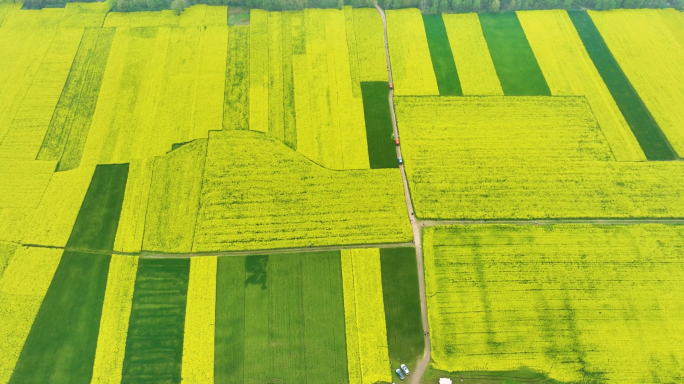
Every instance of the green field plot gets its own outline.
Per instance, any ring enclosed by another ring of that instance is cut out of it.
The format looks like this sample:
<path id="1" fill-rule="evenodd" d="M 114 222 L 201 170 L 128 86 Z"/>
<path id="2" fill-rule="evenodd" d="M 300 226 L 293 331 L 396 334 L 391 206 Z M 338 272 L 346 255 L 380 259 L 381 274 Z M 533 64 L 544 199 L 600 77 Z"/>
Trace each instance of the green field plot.
<path id="1" fill-rule="evenodd" d="M 37 382 L 70 383 L 89 380 L 92 375 L 96 344 L 110 261 L 110 255 L 99 255 L 70 251 L 66 251 L 62 257 L 51 284 L 34 322 L 12 376 L 12 383 Z M 104 165 L 97 168 L 94 175 L 68 242 L 67 247 L 104 251 L 112 250 L 119 218 L 128 169 L 128 165 Z"/>
<path id="2" fill-rule="evenodd" d="M 403 363 L 408 365 L 409 369 L 413 369 L 413 363 L 423 354 L 424 344 L 416 260 L 416 252 L 414 248 L 384 248 L 380 249 L 382 272 L 382 283 L 389 354 L 392 367 Z"/>
<path id="3" fill-rule="evenodd" d="M 249 129 L 249 27 L 243 26 L 238 26 L 229 28 L 227 59 L 225 78 L 223 129 Z"/>
<path id="4" fill-rule="evenodd" d="M 583 97 L 414 97 L 394 98 L 408 179 L 416 214 L 422 218 L 441 219 L 588 218 L 630 218 L 683 217 L 684 190 L 679 179 L 667 175 L 680 175 L 684 166 L 681 162 L 619 162 L 614 160 L 610 148 L 592 115 L 590 107 Z"/>
<path id="5" fill-rule="evenodd" d="M 339 252 L 219 258 L 217 282 L 215 369 L 215 381 L 224 383 L 295 382 L 347 383 L 347 367 L 343 299 Z"/>
<path id="6" fill-rule="evenodd" d="M 437 227 L 424 230 L 426 290 L 432 345 L 432 366 L 436 369 L 451 371 L 511 371 L 526 367 L 546 374 L 552 379 L 564 382 L 675 382 L 681 380 L 681 365 L 684 358 L 678 338 L 684 329 L 681 319 L 684 302 L 676 287 L 684 281 L 684 263 L 680 257 L 684 239 L 684 227 L 663 225 L 605 226 L 579 225 L 528 226 L 469 226 Z"/>
<path id="7" fill-rule="evenodd" d="M 437 81 L 440 95 L 451 95 L 453 96 L 462 95 L 462 91 L 457 71 L 444 22 L 440 13 L 435 15 L 423 15 L 423 21 L 432 63 Z"/>
<path id="8" fill-rule="evenodd" d="M 585 11 L 569 11 L 568 13 L 588 53 L 624 117 L 630 127 L 648 160 L 674 160 L 677 156 L 658 126 L 658 125 L 625 75 L 598 31 L 591 18 Z"/>
<path id="9" fill-rule="evenodd" d="M 498 76 L 505 95 L 510 96 L 539 96 L 552 95 L 526 38 L 517 16 L 513 11 L 504 13 L 496 13 L 480 14 L 480 23 Z"/>
<path id="10" fill-rule="evenodd" d="M 363 98 L 365 124 L 366 128 L 366 136 L 368 144 L 368 155 L 371 169 L 388 168 L 398 168 L 396 150 L 394 146 L 392 121 L 388 97 L 389 97 L 389 84 L 386 82 L 362 82 L 361 87 Z"/>
<path id="11" fill-rule="evenodd" d="M 83 151 L 95 108 L 110 49 L 116 30 L 112 28 L 87 28 L 84 33 L 70 72 L 58 103 L 56 107 L 39 153 L 37 159 L 59 161 L 58 170 L 62 171 L 77 168 Z"/>
<path id="12" fill-rule="evenodd" d="M 67 251 L 63 256 L 33 324 L 12 376 L 11 383 L 41 382 L 61 383 L 88 382 L 92 375 L 97 340 L 110 256 Z"/>
<path id="13" fill-rule="evenodd" d="M 136 383 L 145 381 L 180 382 L 186 303 L 190 265 L 190 259 L 140 259 L 138 266 L 126 344 L 126 349 L 123 367 L 122 383 Z"/>

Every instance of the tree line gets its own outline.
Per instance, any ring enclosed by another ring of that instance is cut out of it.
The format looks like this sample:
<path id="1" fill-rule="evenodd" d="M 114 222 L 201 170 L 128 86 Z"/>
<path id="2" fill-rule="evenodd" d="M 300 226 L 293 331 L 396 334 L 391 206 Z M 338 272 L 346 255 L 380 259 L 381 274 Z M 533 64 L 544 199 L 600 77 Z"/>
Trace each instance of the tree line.
<path id="1" fill-rule="evenodd" d="M 378 0 L 379 5 L 385 9 L 396 9 L 413 7 L 419 8 L 425 13 L 441 13 L 492 12 L 522 10 L 551 9 L 583 9 L 606 10 L 620 8 L 664 8 L 671 7 L 681 10 L 684 6 L 684 0 Z M 344 5 L 351 5 L 357 7 L 374 7 L 374 0 L 106 0 L 110 5 L 111 10 L 120 12 L 141 11 L 152 11 L 166 9 L 172 9 L 179 14 L 185 7 L 197 4 L 239 6 L 249 8 L 256 8 L 274 11 L 281 10 L 300 10 L 306 8 L 340 8 Z M 33 9 L 64 6 L 68 0 L 24 0 L 24 8 Z"/>

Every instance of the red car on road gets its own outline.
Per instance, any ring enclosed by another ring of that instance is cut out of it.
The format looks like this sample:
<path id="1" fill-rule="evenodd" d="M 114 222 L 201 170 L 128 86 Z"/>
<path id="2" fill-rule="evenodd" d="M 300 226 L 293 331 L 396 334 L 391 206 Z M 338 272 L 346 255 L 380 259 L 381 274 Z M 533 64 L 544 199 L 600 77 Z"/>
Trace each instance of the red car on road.
<path id="1" fill-rule="evenodd" d="M 393 83 L 389 83 L 389 89 L 392 90 L 393 88 Z"/>
<path id="2" fill-rule="evenodd" d="M 394 141 L 396 146 L 399 146 L 400 143 L 398 138 L 395 138 Z"/>

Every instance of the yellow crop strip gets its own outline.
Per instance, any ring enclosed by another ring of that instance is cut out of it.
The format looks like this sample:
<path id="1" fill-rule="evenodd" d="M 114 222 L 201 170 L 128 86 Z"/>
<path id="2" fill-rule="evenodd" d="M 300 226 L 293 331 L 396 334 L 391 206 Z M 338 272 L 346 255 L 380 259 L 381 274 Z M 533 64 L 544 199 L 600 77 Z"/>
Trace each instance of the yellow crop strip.
<path id="1" fill-rule="evenodd" d="M 684 156 L 684 73 L 681 69 L 681 64 L 684 60 L 684 46 L 680 45 L 681 38 L 675 37 L 684 33 L 684 23 L 665 23 L 661 16 L 667 11 L 642 9 L 638 10 L 617 10 L 602 12 L 588 11 L 612 54 L 667 138 L 673 148 L 680 157 Z"/>
<path id="2" fill-rule="evenodd" d="M 249 95 L 250 111 L 249 126 L 251 130 L 262 132 L 268 132 L 269 124 L 269 77 L 268 12 L 261 10 L 253 9 L 250 13 L 249 41 L 250 61 L 250 69 L 249 73 L 250 83 Z"/>
<path id="3" fill-rule="evenodd" d="M 228 28 L 229 34 L 226 71 L 225 76 L 225 85 L 223 127 L 224 130 L 240 129 L 249 129 L 249 78 L 249 26 L 232 26 Z"/>
<path id="4" fill-rule="evenodd" d="M 160 156 L 155 159 L 147 206 L 143 244 L 143 250 L 183 253 L 191 251 L 197 214 L 204 167 L 207 144 L 207 139 L 198 139 L 179 148 L 164 156 Z"/>
<path id="5" fill-rule="evenodd" d="M 284 92 L 283 75 L 283 34 L 282 13 L 278 12 L 268 12 L 268 69 L 268 128 L 269 134 L 284 143 L 284 109 L 283 96 Z"/>
<path id="6" fill-rule="evenodd" d="M 22 247 L 16 250 L 4 272 L 0 281 L 0 351 L 0 383 L 8 383 L 37 313 L 46 294 L 61 258 L 62 250 L 56 249 Z"/>
<path id="7" fill-rule="evenodd" d="M 384 44 L 384 30 L 382 20 L 377 10 L 370 8 L 355 8 L 353 11 L 354 29 L 357 49 L 357 57 L 359 72 L 359 81 L 387 81 L 388 77 L 385 51 Z"/>
<path id="8" fill-rule="evenodd" d="M 306 35 L 302 37 L 306 46 L 305 54 L 294 54 L 292 60 L 297 136 L 297 151 L 322 166 L 333 169 L 369 169 L 364 115 L 362 99 L 354 98 L 352 70 L 347 42 L 346 21 L 344 11 L 332 10 L 308 9 L 304 11 L 302 32 L 306 31 Z M 299 28 L 297 18 L 292 18 L 293 31 Z M 293 32 L 293 45 L 298 39 Z"/>
<path id="9" fill-rule="evenodd" d="M 468 14 L 442 14 L 443 18 L 462 90 L 464 95 L 504 95 L 483 34 L 478 15 L 474 13 Z"/>
<path id="10" fill-rule="evenodd" d="M 75 170 L 54 173 L 39 205 L 32 215 L 30 221 L 26 227 L 21 241 L 25 244 L 64 247 L 67 242 L 92 178 L 95 168 L 83 166 Z"/>
<path id="11" fill-rule="evenodd" d="M 342 264 L 346 330 L 348 343 L 347 347 L 348 351 L 349 376 L 350 382 L 369 384 L 380 381 L 391 382 L 391 378 L 387 342 L 379 249 L 375 248 L 342 251 Z"/>
<path id="12" fill-rule="evenodd" d="M 438 95 L 439 91 L 433 68 L 422 17 L 420 10 L 419 9 L 390 10 L 386 12 L 388 41 L 395 90 L 394 95 Z"/>
<path id="13" fill-rule="evenodd" d="M 573 24 L 565 10 L 551 10 L 547 11 L 534 11 L 518 12 L 518 17 L 543 73 L 554 96 L 585 96 L 609 144 L 616 159 L 620 161 L 644 161 L 645 157 L 637 141 L 588 54 Z"/>
<path id="14" fill-rule="evenodd" d="M 123 364 L 128 328 L 138 264 L 138 257 L 112 255 L 110 263 L 104 300 L 103 305 L 92 377 L 91 383 L 103 384 L 108 383 L 115 384 L 121 382 Z"/>
<path id="15" fill-rule="evenodd" d="M 500 225 L 433 227 L 424 230 L 426 292 L 432 344 L 432 367 L 449 371 L 498 371 L 515 370 L 522 366 L 546 373 L 553 379 L 563 382 L 588 382 L 598 377 L 603 381 L 619 383 L 653 382 L 653 371 L 664 382 L 676 382 L 681 374 L 681 364 L 684 354 L 678 341 L 684 330 L 683 314 L 684 302 L 679 287 L 684 279 L 684 263 L 681 258 L 681 250 L 684 245 L 684 227 L 668 225 L 563 225 L 544 226 L 512 226 Z"/>
<path id="16" fill-rule="evenodd" d="M 181 376 L 184 383 L 209 383 L 214 382 L 214 344 L 215 322 L 217 257 L 213 256 L 197 257 L 191 259 L 191 263 L 187 299 Z"/>
<path id="17" fill-rule="evenodd" d="M 116 235 L 114 246 L 114 250 L 124 252 L 129 252 L 133 253 L 141 251 L 147 206 L 151 183 L 154 159 L 143 159 L 139 160 L 135 160 L 130 163 L 125 193 Z"/>
<path id="18" fill-rule="evenodd" d="M 209 130 L 222 130 L 223 118 L 223 111 L 227 49 L 228 39 L 228 26 L 212 26 L 202 30 L 200 42 L 199 61 L 196 86 L 196 97 L 194 97 L 192 130 L 188 139 L 207 138 Z"/>

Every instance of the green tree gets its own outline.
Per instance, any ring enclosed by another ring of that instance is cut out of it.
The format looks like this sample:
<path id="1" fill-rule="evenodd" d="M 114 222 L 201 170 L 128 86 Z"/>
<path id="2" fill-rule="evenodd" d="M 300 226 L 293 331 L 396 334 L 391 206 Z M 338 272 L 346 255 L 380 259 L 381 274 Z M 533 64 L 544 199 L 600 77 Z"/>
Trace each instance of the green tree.
<path id="1" fill-rule="evenodd" d="M 500 1 L 498 0 L 494 0 L 491 4 L 491 5 L 489 9 L 492 12 L 499 12 L 500 8 Z"/>
<path id="2" fill-rule="evenodd" d="M 473 0 L 473 11 L 476 12 L 480 12 L 481 10 L 481 4 L 480 0 Z"/>
<path id="3" fill-rule="evenodd" d="M 180 15 L 181 12 L 186 8 L 187 4 L 186 0 L 173 0 L 171 4 L 171 8 L 174 12 L 176 15 Z"/>

